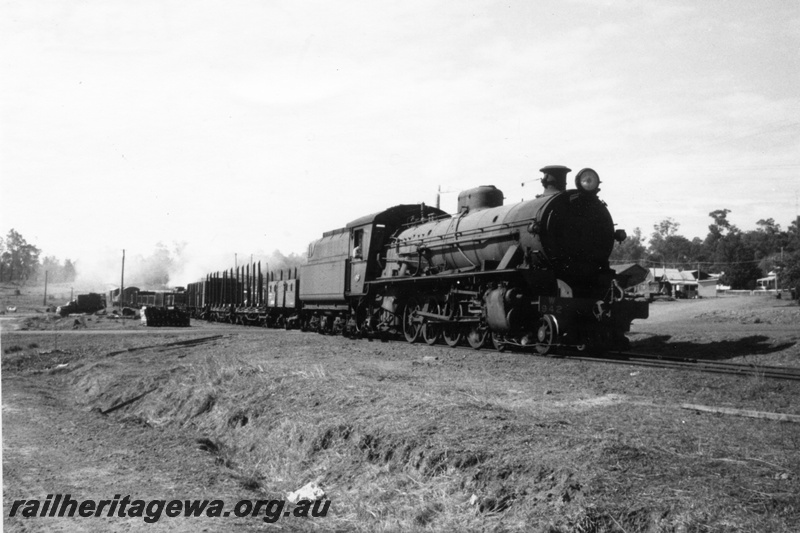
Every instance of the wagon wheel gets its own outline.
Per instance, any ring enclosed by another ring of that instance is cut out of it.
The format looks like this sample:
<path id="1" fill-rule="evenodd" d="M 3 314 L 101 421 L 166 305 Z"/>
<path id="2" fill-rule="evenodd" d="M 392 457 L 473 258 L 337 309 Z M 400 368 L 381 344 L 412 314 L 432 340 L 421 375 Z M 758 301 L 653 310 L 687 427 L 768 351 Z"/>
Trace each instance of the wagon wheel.
<path id="1" fill-rule="evenodd" d="M 480 350 L 486 343 L 489 337 L 489 330 L 486 328 L 482 328 L 479 324 L 475 324 L 470 327 L 466 336 L 469 344 L 473 349 Z"/>
<path id="2" fill-rule="evenodd" d="M 403 310 L 403 332 L 406 339 L 410 344 L 418 341 L 422 333 L 423 328 L 417 313 L 421 309 L 416 299 L 412 298 L 406 304 Z"/>
<path id="3" fill-rule="evenodd" d="M 496 351 L 501 352 L 505 351 L 507 344 L 502 341 L 502 337 L 498 334 L 493 332 L 491 334 L 491 340 L 494 347 Z"/>
<path id="4" fill-rule="evenodd" d="M 423 338 L 428 345 L 434 345 L 441 339 L 442 333 L 442 327 L 440 323 L 432 322 L 428 318 L 422 327 L 422 334 Z M 441 315 L 441 306 L 432 298 L 430 298 L 423 309 L 428 312 L 434 312 Z"/>
<path id="5" fill-rule="evenodd" d="M 541 318 L 537 334 L 537 340 L 536 349 L 539 354 L 544 355 L 550 354 L 558 336 L 558 328 L 556 319 L 551 315 L 547 314 Z"/>
<path id="6" fill-rule="evenodd" d="M 461 324 L 456 323 L 443 326 L 443 337 L 447 345 L 451 347 L 455 347 L 459 345 L 463 338 L 463 330 Z M 454 309 L 448 315 L 452 321 L 461 316 L 460 306 L 456 302 Z"/>

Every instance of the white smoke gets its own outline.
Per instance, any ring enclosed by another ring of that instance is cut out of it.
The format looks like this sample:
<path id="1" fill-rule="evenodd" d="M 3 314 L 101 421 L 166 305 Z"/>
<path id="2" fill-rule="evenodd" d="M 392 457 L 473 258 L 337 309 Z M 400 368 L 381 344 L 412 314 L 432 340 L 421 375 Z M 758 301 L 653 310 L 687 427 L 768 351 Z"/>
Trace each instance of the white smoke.
<path id="1" fill-rule="evenodd" d="M 204 278 L 208 274 L 243 267 L 254 264 L 257 271 L 259 261 L 264 275 L 269 271 L 298 267 L 306 261 L 305 255 L 293 254 L 287 256 L 276 250 L 268 254 L 261 250 L 250 253 L 240 253 L 232 251 L 211 251 L 202 247 L 184 242 L 174 242 L 168 245 L 158 242 L 152 251 L 144 252 L 126 251 L 124 263 L 124 283 L 126 287 L 135 286 L 145 290 L 163 289 L 186 285 Z M 90 258 L 79 258 L 74 261 L 77 274 L 75 289 L 83 292 L 103 292 L 119 287 L 122 276 L 122 250 L 107 250 Z"/>

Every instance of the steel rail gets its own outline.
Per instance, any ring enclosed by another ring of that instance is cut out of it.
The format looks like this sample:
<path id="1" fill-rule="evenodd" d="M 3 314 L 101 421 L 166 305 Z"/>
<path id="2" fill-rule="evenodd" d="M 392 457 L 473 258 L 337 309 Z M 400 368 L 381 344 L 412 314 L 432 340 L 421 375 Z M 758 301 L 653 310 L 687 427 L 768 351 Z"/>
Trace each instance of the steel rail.
<path id="1" fill-rule="evenodd" d="M 643 354 L 636 354 L 624 352 L 612 352 L 620 357 L 614 357 L 565 355 L 563 359 L 593 362 L 602 362 L 626 365 L 670 369 L 691 370 L 710 373 L 733 375 L 745 377 L 760 377 L 770 379 L 780 379 L 800 381 L 800 368 L 793 368 L 753 365 L 737 363 L 728 363 L 716 361 L 710 361 L 688 358 L 680 358 Z"/>
<path id="2" fill-rule="evenodd" d="M 651 360 L 682 362 L 712 367 L 716 366 L 727 369 L 738 369 L 759 372 L 767 372 L 775 374 L 800 375 L 800 368 L 790 367 L 782 367 L 758 365 L 751 363 L 741 363 L 725 362 L 717 360 L 710 360 L 687 357 L 680 357 L 628 352 L 610 352 L 634 360 L 638 360 L 653 361 Z"/>

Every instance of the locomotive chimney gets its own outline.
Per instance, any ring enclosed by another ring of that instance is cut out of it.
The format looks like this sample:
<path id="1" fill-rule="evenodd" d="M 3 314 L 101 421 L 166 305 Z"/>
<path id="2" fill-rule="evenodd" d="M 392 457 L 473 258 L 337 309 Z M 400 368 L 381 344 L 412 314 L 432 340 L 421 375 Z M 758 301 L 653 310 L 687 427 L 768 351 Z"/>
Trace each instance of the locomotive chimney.
<path id="1" fill-rule="evenodd" d="M 553 194 L 567 190 L 566 189 L 566 175 L 572 170 L 564 166 L 554 165 L 541 168 L 540 171 L 544 173 L 541 182 L 545 190 L 543 194 Z"/>

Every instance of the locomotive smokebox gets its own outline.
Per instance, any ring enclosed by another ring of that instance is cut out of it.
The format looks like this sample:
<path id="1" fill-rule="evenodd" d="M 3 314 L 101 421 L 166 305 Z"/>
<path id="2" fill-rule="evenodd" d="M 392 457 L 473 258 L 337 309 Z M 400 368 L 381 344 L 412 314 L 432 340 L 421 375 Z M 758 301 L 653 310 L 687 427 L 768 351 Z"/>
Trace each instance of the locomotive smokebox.
<path id="1" fill-rule="evenodd" d="M 545 166 L 539 170 L 545 174 L 540 181 L 545 189 L 545 194 L 550 193 L 561 192 L 566 190 L 566 175 L 572 170 L 564 166 L 556 165 L 549 166 Z"/>
<path id="2" fill-rule="evenodd" d="M 502 192 L 494 186 L 481 186 L 461 192 L 458 197 L 458 212 L 461 213 L 465 211 L 472 212 L 483 209 L 498 207 L 502 206 L 504 197 Z"/>

